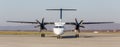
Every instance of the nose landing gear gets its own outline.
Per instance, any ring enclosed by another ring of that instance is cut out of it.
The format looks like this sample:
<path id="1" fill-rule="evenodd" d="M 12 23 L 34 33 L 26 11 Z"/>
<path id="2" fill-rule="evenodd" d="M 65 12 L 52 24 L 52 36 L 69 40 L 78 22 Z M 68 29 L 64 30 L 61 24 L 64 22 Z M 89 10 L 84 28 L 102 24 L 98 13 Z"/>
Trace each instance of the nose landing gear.
<path id="1" fill-rule="evenodd" d="M 61 39 L 62 38 L 59 34 L 57 37 L 57 39 Z"/>

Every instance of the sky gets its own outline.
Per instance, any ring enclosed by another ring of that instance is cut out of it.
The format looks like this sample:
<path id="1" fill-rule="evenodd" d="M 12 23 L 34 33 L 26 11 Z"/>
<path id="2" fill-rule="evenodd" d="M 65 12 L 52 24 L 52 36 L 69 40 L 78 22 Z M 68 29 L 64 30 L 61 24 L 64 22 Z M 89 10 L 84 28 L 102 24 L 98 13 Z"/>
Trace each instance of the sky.
<path id="1" fill-rule="evenodd" d="M 46 9 L 59 8 L 57 9 L 61 8 L 64 8 L 77 9 L 77 11 L 72 11 L 66 12 L 68 11 L 63 12 L 63 21 L 68 22 L 74 22 L 75 17 L 76 18 L 80 21 L 80 20 L 84 20 L 86 22 L 96 21 L 101 22 L 108 22 L 106 21 L 111 22 L 120 23 L 120 0 L 0 0 L 0 26 L 6 26 L 19 25 L 24 25 L 22 24 L 18 24 L 5 22 L 9 20 L 22 21 L 35 21 L 37 19 L 41 21 L 41 20 L 44 16 L 46 22 L 51 22 L 58 21 L 59 19 L 59 12 L 57 11 L 46 11 Z"/>

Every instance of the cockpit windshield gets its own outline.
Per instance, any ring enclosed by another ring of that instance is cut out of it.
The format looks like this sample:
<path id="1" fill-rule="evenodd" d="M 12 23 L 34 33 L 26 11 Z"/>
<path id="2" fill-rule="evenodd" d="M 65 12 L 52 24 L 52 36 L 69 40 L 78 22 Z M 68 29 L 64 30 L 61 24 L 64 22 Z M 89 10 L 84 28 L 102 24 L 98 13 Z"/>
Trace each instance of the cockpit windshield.
<path id="1" fill-rule="evenodd" d="M 64 26 L 55 26 L 55 28 L 64 28 Z"/>

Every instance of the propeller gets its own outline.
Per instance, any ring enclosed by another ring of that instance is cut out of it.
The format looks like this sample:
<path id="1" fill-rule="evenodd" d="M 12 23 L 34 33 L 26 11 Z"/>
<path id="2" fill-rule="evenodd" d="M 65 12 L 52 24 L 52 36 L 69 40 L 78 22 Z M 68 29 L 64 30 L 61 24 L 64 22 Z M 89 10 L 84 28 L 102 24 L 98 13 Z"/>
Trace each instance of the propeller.
<path id="1" fill-rule="evenodd" d="M 82 19 L 79 23 L 75 17 L 75 30 L 79 30 L 77 31 L 80 32 L 80 27 L 84 28 L 86 28 L 82 25 L 83 21 Z"/>
<path id="2" fill-rule="evenodd" d="M 38 20 L 35 21 L 40 25 L 34 26 L 35 28 L 40 27 L 40 31 L 43 30 L 47 30 L 45 26 L 44 19 L 45 18 L 42 18 L 42 22 L 41 22 Z"/>

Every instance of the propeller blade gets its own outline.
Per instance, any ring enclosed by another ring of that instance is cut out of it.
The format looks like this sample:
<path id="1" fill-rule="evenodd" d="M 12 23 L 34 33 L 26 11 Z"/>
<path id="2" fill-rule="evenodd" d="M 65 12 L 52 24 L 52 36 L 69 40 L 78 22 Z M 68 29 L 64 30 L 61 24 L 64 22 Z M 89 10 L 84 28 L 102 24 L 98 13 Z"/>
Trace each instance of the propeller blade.
<path id="1" fill-rule="evenodd" d="M 39 20 L 36 20 L 36 22 L 40 25 L 34 26 L 35 28 L 40 27 L 40 30 L 45 30 L 43 29 L 47 30 L 46 29 L 44 22 L 44 18 L 42 18 L 41 24 Z"/>
<path id="2" fill-rule="evenodd" d="M 41 24 L 39 20 L 36 20 L 37 23 Z"/>
<path id="3" fill-rule="evenodd" d="M 82 25 L 83 21 L 82 19 L 79 23 L 79 27 L 86 28 Z"/>
<path id="4" fill-rule="evenodd" d="M 85 28 L 85 26 L 81 26 L 79 27 Z"/>
<path id="5" fill-rule="evenodd" d="M 44 22 L 44 18 L 42 18 L 42 25 Z"/>
<path id="6" fill-rule="evenodd" d="M 34 28 L 40 27 L 40 25 L 36 25 L 38 26 L 34 26 Z"/>
<path id="7" fill-rule="evenodd" d="M 78 22 L 76 18 L 75 19 L 76 24 L 78 24 Z"/>
<path id="8" fill-rule="evenodd" d="M 79 24 L 82 24 L 83 22 L 83 20 L 81 20 Z"/>

